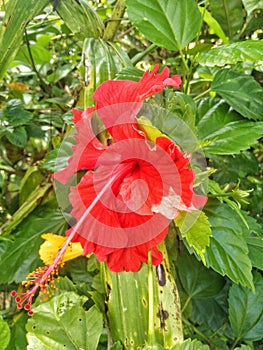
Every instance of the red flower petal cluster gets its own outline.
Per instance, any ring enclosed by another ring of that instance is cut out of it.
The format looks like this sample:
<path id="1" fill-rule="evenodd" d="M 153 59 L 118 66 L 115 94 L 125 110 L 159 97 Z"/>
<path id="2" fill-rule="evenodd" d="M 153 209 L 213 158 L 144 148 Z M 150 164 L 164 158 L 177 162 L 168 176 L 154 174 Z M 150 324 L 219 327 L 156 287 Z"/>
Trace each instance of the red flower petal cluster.
<path id="1" fill-rule="evenodd" d="M 144 99 L 162 90 L 167 86 L 179 87 L 181 82 L 180 77 L 176 76 L 169 78 L 169 71 L 167 67 L 159 74 L 157 65 L 152 72 L 146 72 L 139 82 L 127 81 L 108 81 L 102 84 L 93 95 L 97 105 L 84 111 L 73 110 L 77 134 L 72 156 L 70 157 L 66 168 L 54 174 L 54 178 L 63 183 L 67 182 L 70 177 L 78 171 L 84 169 L 88 169 L 77 186 L 71 187 L 70 200 L 73 208 L 71 214 L 76 218 L 77 222 L 66 234 L 71 235 L 75 231 L 73 240 L 81 243 L 84 249 L 84 254 L 95 253 L 99 261 L 106 261 L 111 271 L 137 271 L 143 261 L 148 262 L 148 250 L 152 251 L 152 261 L 155 266 L 162 262 L 162 253 L 157 249 L 157 245 L 166 237 L 169 221 L 177 216 L 179 211 L 186 211 L 198 208 L 205 204 L 206 198 L 196 195 L 192 189 L 194 178 L 194 172 L 189 167 L 189 157 L 171 140 L 164 136 L 159 136 L 154 144 L 149 141 L 144 133 L 140 130 L 135 117 L 141 106 Z M 101 143 L 94 134 L 92 126 L 92 119 L 95 111 L 100 117 L 111 136 L 107 145 Z"/>

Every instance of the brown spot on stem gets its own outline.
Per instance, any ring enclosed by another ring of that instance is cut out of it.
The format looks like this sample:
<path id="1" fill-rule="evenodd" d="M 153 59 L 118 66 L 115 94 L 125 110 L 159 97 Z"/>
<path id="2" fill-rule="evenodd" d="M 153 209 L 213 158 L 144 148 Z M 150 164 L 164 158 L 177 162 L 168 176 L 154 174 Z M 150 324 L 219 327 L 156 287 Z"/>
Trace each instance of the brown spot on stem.
<path id="1" fill-rule="evenodd" d="M 169 318 L 169 314 L 168 311 L 164 310 L 163 311 L 162 305 L 160 305 L 159 310 L 157 314 L 157 316 L 160 320 L 160 326 L 162 329 L 165 328 L 165 321 Z"/>
<path id="2" fill-rule="evenodd" d="M 164 268 L 162 264 L 160 264 L 156 266 L 156 271 L 159 285 L 161 286 L 165 286 L 166 284 L 166 277 Z"/>

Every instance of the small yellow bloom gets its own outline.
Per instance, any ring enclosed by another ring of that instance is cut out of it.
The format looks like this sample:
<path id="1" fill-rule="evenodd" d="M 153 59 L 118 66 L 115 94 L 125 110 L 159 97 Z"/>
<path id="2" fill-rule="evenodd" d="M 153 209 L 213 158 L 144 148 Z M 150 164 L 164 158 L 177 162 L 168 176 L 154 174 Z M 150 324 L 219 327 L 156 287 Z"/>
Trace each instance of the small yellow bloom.
<path id="1" fill-rule="evenodd" d="M 40 246 L 39 253 L 40 257 L 43 262 L 47 265 L 49 265 L 53 263 L 55 257 L 56 257 L 60 250 L 63 246 L 67 238 L 68 237 L 62 236 L 61 236 L 51 233 L 47 233 L 40 236 L 46 241 Z M 61 264 L 62 262 L 62 264 L 67 261 L 71 260 L 82 255 L 83 251 L 83 249 L 80 243 L 78 242 L 72 242 L 67 248 L 62 258 Z"/>

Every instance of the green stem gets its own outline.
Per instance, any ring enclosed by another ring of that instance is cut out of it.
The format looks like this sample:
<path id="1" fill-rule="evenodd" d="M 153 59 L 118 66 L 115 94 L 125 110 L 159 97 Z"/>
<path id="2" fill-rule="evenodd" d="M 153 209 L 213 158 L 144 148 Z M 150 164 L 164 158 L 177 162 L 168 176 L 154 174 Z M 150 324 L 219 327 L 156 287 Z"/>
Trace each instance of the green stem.
<path id="1" fill-rule="evenodd" d="M 154 345 L 155 343 L 154 321 L 154 294 L 153 275 L 152 255 L 152 253 L 150 250 L 148 253 L 148 287 L 149 292 L 148 299 L 149 305 L 148 309 L 149 313 L 148 326 L 148 345 Z"/>
<path id="2" fill-rule="evenodd" d="M 200 336 L 207 344 L 209 344 L 210 347 L 213 347 L 213 349 L 219 349 L 216 344 L 213 343 L 210 338 L 209 338 L 204 334 L 196 327 L 193 324 L 183 317 L 183 323 L 193 330 L 196 334 Z"/>
<path id="3" fill-rule="evenodd" d="M 112 41 L 117 31 L 122 18 L 125 10 L 125 0 L 118 0 L 113 10 L 111 18 L 108 23 L 104 33 L 103 38 L 106 41 Z"/>
<path id="4" fill-rule="evenodd" d="M 191 300 L 191 297 L 189 296 L 186 301 L 184 305 L 181 310 L 181 314 L 183 314 L 183 313 Z"/>
<path id="5" fill-rule="evenodd" d="M 238 40 L 242 40 L 241 39 L 246 30 L 249 26 L 252 21 L 253 19 L 254 21 L 254 16 L 251 16 L 249 20 L 244 23 L 243 27 L 242 27 L 240 32 L 237 37 Z"/>
<path id="6" fill-rule="evenodd" d="M 30 46 L 30 45 L 26 29 L 25 31 L 25 39 L 28 52 L 31 65 L 33 70 L 36 74 L 39 80 L 40 85 L 44 92 L 48 94 L 49 95 L 51 95 L 52 91 L 49 85 L 45 83 L 45 82 L 38 71 L 35 65 L 35 64 L 32 53 Z"/>
<path id="7" fill-rule="evenodd" d="M 230 349 L 231 350 L 235 349 L 236 346 L 240 340 L 240 338 L 236 338 Z"/>
<path id="8" fill-rule="evenodd" d="M 202 97 L 209 93 L 211 90 L 211 88 L 210 88 L 206 90 L 201 93 L 193 98 L 193 100 L 197 100 Z"/>
<path id="9" fill-rule="evenodd" d="M 188 69 L 188 74 L 187 79 L 185 85 L 185 92 L 188 96 L 190 93 L 190 83 L 193 77 L 195 64 L 198 54 L 191 59 L 190 67 Z M 208 1 L 206 0 L 205 3 L 204 10 L 202 14 L 202 18 L 199 29 L 195 37 L 195 47 L 198 43 L 198 41 L 202 31 L 202 26 L 205 13 L 206 9 L 208 5 Z"/>
<path id="10" fill-rule="evenodd" d="M 134 56 L 131 60 L 131 62 L 135 65 L 140 61 L 148 54 L 154 50 L 157 46 L 158 45 L 152 44 L 142 52 L 140 52 Z"/>
<path id="11" fill-rule="evenodd" d="M 188 77 L 189 69 L 187 62 L 185 58 L 184 52 L 180 49 L 179 50 L 180 55 L 183 65 L 183 84 L 184 92 L 187 93 L 186 88 L 187 90 L 187 84 L 188 86 L 187 81 Z"/>

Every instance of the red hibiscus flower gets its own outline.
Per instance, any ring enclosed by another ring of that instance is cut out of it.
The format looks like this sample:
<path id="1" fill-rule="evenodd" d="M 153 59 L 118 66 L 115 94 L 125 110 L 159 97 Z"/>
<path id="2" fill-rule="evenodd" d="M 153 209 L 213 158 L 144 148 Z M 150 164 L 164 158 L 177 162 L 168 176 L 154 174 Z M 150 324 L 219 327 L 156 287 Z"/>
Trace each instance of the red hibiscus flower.
<path id="1" fill-rule="evenodd" d="M 78 171 L 83 169 L 87 170 L 77 186 L 71 187 L 70 200 L 73 208 L 71 213 L 78 222 L 66 233 L 71 236 L 74 232 L 73 240 L 81 243 L 84 249 L 84 254 L 95 253 L 99 261 L 106 261 L 111 271 L 137 271 L 140 267 L 142 262 L 147 262 L 149 249 L 152 254 L 152 263 L 156 265 L 162 262 L 162 255 L 156 246 L 166 237 L 169 221 L 176 217 L 179 211 L 188 211 L 203 206 L 207 198 L 194 194 L 192 187 L 195 173 L 189 167 L 189 157 L 171 140 L 165 136 L 158 136 L 155 143 L 150 142 L 147 138 L 145 133 L 141 131 L 135 117 L 141 106 L 144 99 L 162 90 L 167 86 L 179 87 L 181 82 L 180 77 L 176 76 L 169 78 L 169 71 L 167 67 L 157 75 L 158 65 L 151 73 L 146 72 L 139 82 L 125 81 L 108 81 L 102 84 L 96 91 L 93 97 L 97 105 L 84 111 L 73 110 L 77 134 L 72 156 L 70 157 L 66 168 L 54 174 L 54 178 L 63 183 L 67 182 L 70 177 Z M 92 119 L 95 112 L 102 120 L 110 135 L 106 144 L 101 143 L 94 133 L 92 126 Z"/>

